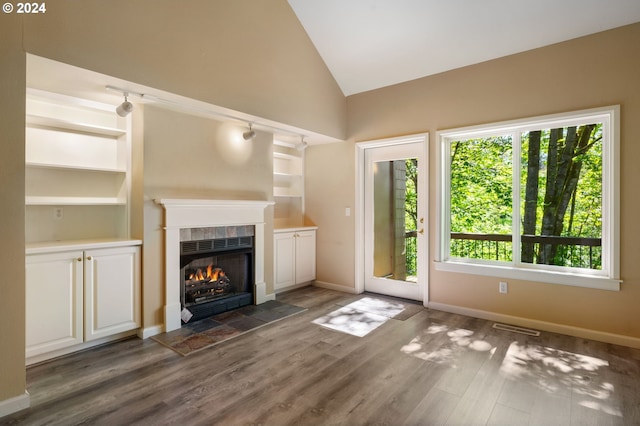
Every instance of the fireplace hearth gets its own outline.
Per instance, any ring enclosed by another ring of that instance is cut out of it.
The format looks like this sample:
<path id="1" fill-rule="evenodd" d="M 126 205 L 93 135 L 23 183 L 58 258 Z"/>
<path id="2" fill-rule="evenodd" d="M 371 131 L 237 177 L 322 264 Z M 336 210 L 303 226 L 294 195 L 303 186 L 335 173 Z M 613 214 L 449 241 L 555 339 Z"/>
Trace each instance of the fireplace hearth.
<path id="1" fill-rule="evenodd" d="M 180 250 L 182 319 L 184 323 L 194 321 L 244 306 L 253 304 L 254 270 L 254 245 L 252 236 L 224 238 L 181 242 Z"/>

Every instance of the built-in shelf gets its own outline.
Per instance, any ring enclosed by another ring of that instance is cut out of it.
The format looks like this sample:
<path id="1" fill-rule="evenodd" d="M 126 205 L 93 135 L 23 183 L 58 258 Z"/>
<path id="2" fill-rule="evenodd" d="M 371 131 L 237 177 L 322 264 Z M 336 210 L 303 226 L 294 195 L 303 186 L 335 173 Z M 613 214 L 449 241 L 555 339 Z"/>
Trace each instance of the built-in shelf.
<path id="1" fill-rule="evenodd" d="M 54 118 L 36 115 L 26 115 L 26 122 L 27 126 L 37 126 L 66 131 L 72 131 L 92 134 L 104 136 L 118 137 L 126 134 L 126 130 L 122 129 L 89 124 Z"/>
<path id="2" fill-rule="evenodd" d="M 108 173 L 126 173 L 126 169 L 120 169 L 106 168 L 86 166 L 70 165 L 48 163 L 44 163 L 32 162 L 26 161 L 25 166 L 29 168 L 39 169 L 62 170 L 73 170 L 82 171 Z"/>
<path id="3" fill-rule="evenodd" d="M 274 210 L 274 226 L 279 227 L 294 225 L 301 225 L 304 221 L 304 152 L 296 150 L 295 146 L 285 143 L 274 141 L 273 164 L 273 196 L 276 203 Z"/>
<path id="4" fill-rule="evenodd" d="M 279 188 L 275 187 L 274 190 L 274 197 L 287 198 L 298 198 L 303 196 L 300 193 L 292 192 L 289 189 L 285 188 Z"/>
<path id="5" fill-rule="evenodd" d="M 301 175 L 300 174 L 290 173 L 279 172 L 275 172 L 273 173 L 274 177 L 281 177 L 285 178 L 294 177 L 301 177 Z"/>
<path id="6" fill-rule="evenodd" d="M 55 93 L 29 88 L 26 95 L 25 162 L 25 240 L 29 244 L 51 241 L 76 240 L 86 238 L 127 239 L 130 235 L 129 197 L 131 185 L 131 116 L 121 117 L 116 114 L 115 106 Z"/>
<path id="7" fill-rule="evenodd" d="M 48 205 L 52 206 L 69 205 L 116 205 L 127 205 L 127 199 L 116 197 L 75 197 L 41 196 L 25 196 L 25 205 Z"/>
<path id="8" fill-rule="evenodd" d="M 290 154 L 279 152 L 274 152 L 273 156 L 275 157 L 273 158 L 279 158 L 283 159 L 296 161 L 300 160 L 300 157 L 292 154 Z"/>

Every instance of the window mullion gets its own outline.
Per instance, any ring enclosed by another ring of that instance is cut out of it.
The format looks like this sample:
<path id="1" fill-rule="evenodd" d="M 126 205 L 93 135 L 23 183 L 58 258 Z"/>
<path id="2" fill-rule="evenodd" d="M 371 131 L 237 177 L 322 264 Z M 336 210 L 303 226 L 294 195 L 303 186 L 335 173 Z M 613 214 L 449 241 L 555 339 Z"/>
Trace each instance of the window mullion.
<path id="1" fill-rule="evenodd" d="M 512 262 L 514 266 L 521 266 L 521 234 L 520 230 L 521 216 L 520 210 L 521 196 L 520 186 L 521 176 L 521 131 L 517 131 L 512 134 L 512 201 Z"/>

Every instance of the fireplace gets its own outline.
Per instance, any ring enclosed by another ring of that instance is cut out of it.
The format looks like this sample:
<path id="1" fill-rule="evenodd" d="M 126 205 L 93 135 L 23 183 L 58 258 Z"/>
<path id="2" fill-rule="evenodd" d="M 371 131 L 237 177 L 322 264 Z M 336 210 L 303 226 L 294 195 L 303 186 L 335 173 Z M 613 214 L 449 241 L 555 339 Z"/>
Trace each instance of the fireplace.
<path id="1" fill-rule="evenodd" d="M 182 321 L 186 323 L 245 306 L 253 303 L 254 271 L 253 255 L 254 251 L 253 236 L 236 237 L 185 241 L 180 243 L 180 256 L 181 278 L 180 289 L 181 295 Z"/>
<path id="2" fill-rule="evenodd" d="M 182 274 L 180 262 L 180 243 L 185 241 L 217 239 L 219 235 L 211 235 L 225 229 L 225 238 L 248 235 L 239 233 L 243 227 L 253 229 L 253 302 L 257 305 L 275 299 L 275 293 L 266 293 L 265 270 L 265 208 L 275 205 L 273 201 L 241 200 L 185 199 L 167 199 L 156 199 L 155 202 L 164 208 L 164 222 L 162 228 L 164 232 L 164 281 L 165 295 L 164 318 L 164 331 L 172 331 L 180 328 L 182 324 L 182 310 L 180 285 Z M 235 228 L 236 234 L 231 236 L 228 230 Z"/>

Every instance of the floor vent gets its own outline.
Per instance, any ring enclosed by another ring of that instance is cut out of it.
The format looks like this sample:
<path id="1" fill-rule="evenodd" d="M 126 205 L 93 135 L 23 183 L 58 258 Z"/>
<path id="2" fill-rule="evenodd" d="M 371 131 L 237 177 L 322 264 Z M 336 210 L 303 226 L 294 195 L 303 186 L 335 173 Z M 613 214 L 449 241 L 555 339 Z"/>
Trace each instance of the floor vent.
<path id="1" fill-rule="evenodd" d="M 493 328 L 498 330 L 507 331 L 518 333 L 526 335 L 538 337 L 540 336 L 540 332 L 535 330 L 504 324 L 498 323 L 494 323 Z"/>

